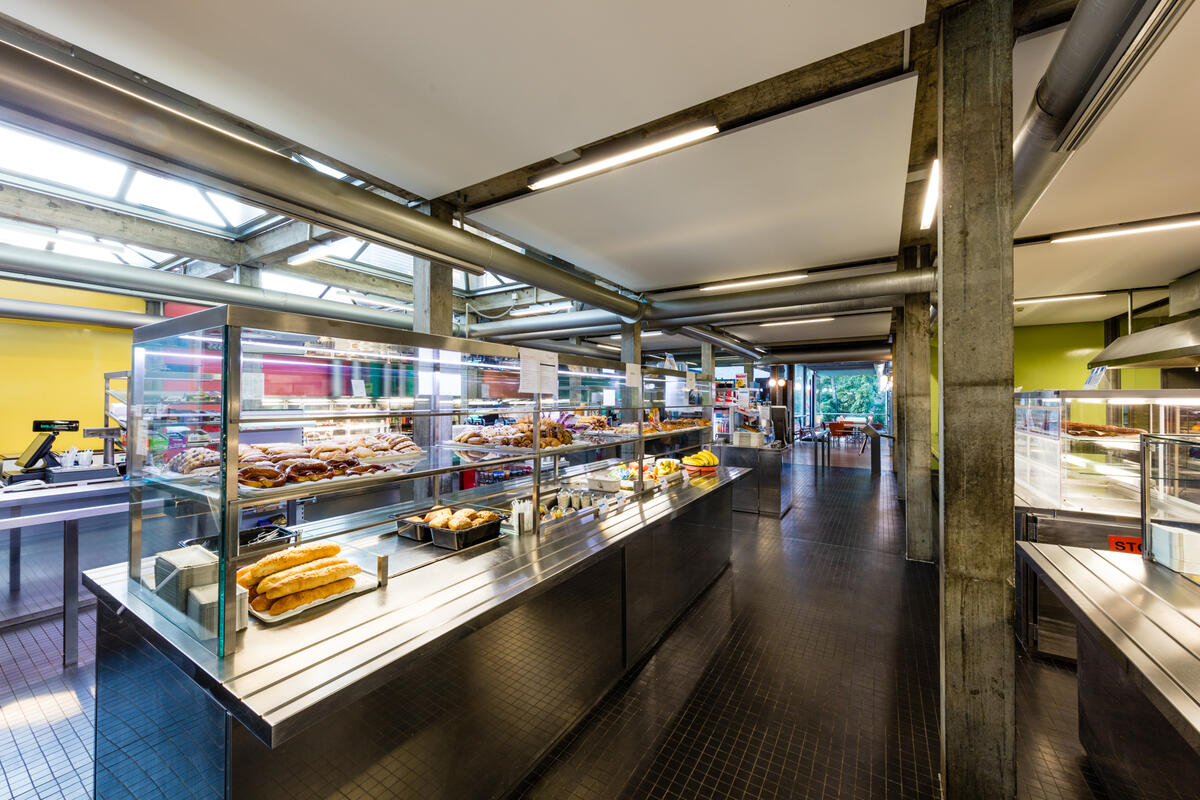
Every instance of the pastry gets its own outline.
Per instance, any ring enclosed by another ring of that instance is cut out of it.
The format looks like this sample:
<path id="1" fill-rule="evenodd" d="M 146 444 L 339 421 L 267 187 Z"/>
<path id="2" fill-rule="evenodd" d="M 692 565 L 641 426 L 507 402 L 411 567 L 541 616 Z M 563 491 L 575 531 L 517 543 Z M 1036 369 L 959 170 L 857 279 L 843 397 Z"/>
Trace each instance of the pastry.
<path id="1" fill-rule="evenodd" d="M 288 548 L 266 556 L 251 566 L 250 576 L 255 583 L 267 576 L 283 570 L 319 559 L 337 555 L 341 548 L 337 544 L 325 542 L 312 542 Z"/>
<path id="2" fill-rule="evenodd" d="M 359 458 L 366 458 L 373 457 L 377 454 L 375 451 L 367 447 L 359 445 L 347 451 L 347 455 Z"/>
<path id="3" fill-rule="evenodd" d="M 272 584 L 270 589 L 260 592 L 269 598 L 276 599 L 291 594 L 319 587 L 323 585 L 351 577 L 361 571 L 358 565 L 350 563 L 340 563 L 309 569 L 304 569 Z"/>
<path id="4" fill-rule="evenodd" d="M 336 475 L 342 475 L 347 474 L 348 470 L 353 467 L 358 466 L 360 462 L 355 457 L 342 455 L 338 458 L 331 458 L 325 461 L 330 470 Z"/>
<path id="5" fill-rule="evenodd" d="M 316 601 L 336 595 L 354 588 L 355 582 L 351 576 L 330 583 L 284 596 L 272 602 L 267 612 L 272 617 L 295 609 Z M 264 599 L 264 595 L 258 599 Z"/>
<path id="6" fill-rule="evenodd" d="M 198 469 L 206 467 L 219 467 L 221 461 L 220 452 L 206 448 L 197 447 L 186 449 L 175 455 L 168 463 L 168 468 L 182 474 L 190 474 Z"/>
<path id="7" fill-rule="evenodd" d="M 285 474 L 269 462 L 240 468 L 238 474 L 238 482 L 243 485 L 260 488 L 272 488 L 283 486 L 286 482 Z"/>
<path id="8" fill-rule="evenodd" d="M 315 459 L 298 459 L 288 465 L 286 469 L 287 482 L 299 482 L 314 481 L 332 477 L 333 473 L 326 462 Z"/>
<path id="9" fill-rule="evenodd" d="M 259 594 L 265 594 L 278 585 L 284 580 L 302 572 L 332 566 L 350 563 L 346 559 L 336 556 L 333 556 L 312 561 L 274 573 L 264 578 L 257 583 L 256 590 Z"/>
<path id="10" fill-rule="evenodd" d="M 348 468 L 345 474 L 354 475 L 364 475 L 387 471 L 386 467 L 378 464 L 358 464 Z"/>

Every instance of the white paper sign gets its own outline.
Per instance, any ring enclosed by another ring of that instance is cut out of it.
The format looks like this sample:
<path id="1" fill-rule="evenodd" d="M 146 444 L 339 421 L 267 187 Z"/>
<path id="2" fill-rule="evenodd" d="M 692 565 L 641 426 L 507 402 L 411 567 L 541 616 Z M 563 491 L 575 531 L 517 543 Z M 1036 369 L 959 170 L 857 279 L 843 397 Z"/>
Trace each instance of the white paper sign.
<path id="1" fill-rule="evenodd" d="M 628 386 L 641 389 L 641 368 L 640 364 L 634 363 L 626 363 L 626 376 L 625 381 Z"/>
<path id="2" fill-rule="evenodd" d="M 520 376 L 519 393 L 526 394 L 548 393 L 557 394 L 558 361 L 558 353 L 549 353 L 528 348 L 520 348 Z"/>
<path id="3" fill-rule="evenodd" d="M 685 380 L 685 386 L 688 391 L 694 390 L 696 387 L 696 374 L 689 370 L 686 375 Z"/>
<path id="4" fill-rule="evenodd" d="M 265 393 L 265 375 L 262 373 L 243 373 L 241 378 L 242 382 L 242 394 L 244 399 L 261 399 Z"/>
<path id="5" fill-rule="evenodd" d="M 351 379 L 352 389 L 352 395 L 356 397 L 367 396 L 366 387 L 364 379 Z"/>
<path id="6" fill-rule="evenodd" d="M 616 405 L 616 389 L 602 389 L 603 405 L 606 406 L 611 407 Z"/>

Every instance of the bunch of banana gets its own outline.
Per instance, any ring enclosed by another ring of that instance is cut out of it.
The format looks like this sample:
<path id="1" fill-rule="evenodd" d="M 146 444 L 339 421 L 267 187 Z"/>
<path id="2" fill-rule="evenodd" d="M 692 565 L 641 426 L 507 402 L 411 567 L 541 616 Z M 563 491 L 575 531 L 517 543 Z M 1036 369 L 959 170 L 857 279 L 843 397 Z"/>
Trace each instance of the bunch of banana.
<path id="1" fill-rule="evenodd" d="M 718 465 L 718 458 L 711 451 L 704 449 L 692 455 L 684 457 L 681 462 L 686 465 L 696 467 L 709 467 Z"/>

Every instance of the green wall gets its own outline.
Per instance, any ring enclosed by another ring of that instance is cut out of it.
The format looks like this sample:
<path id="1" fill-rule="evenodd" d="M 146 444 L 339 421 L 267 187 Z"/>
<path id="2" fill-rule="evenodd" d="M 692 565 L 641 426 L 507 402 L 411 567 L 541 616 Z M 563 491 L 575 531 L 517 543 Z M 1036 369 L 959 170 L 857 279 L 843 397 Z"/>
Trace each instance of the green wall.
<path id="1" fill-rule="evenodd" d="M 1103 322 L 1016 327 L 1014 331 L 1014 385 L 1024 391 L 1052 390 L 1056 389 L 1073 390 L 1082 389 L 1089 373 L 1088 363 L 1104 348 Z"/>

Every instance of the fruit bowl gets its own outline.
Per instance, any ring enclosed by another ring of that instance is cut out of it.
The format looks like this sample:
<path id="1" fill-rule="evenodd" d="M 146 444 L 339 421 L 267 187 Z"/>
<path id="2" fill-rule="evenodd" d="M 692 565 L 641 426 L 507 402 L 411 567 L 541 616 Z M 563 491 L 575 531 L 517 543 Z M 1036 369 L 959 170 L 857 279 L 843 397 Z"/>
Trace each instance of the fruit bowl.
<path id="1" fill-rule="evenodd" d="M 689 475 L 705 475 L 714 473 L 717 469 L 717 465 L 709 466 L 700 466 L 684 465 L 684 469 L 688 472 Z"/>

